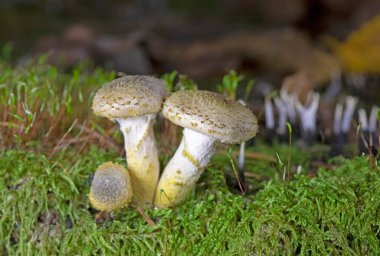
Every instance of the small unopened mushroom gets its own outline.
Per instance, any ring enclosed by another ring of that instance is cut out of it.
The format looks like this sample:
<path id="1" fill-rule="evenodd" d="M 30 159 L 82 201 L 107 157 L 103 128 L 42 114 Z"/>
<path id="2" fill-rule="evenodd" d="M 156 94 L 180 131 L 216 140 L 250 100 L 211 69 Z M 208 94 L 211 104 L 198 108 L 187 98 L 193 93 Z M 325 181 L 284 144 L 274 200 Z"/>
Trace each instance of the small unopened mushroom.
<path id="1" fill-rule="evenodd" d="M 166 95 L 166 90 L 162 81 L 153 77 L 145 76 L 126 76 L 110 82 L 98 90 L 93 101 L 93 110 L 96 115 L 106 117 L 111 120 L 118 122 L 124 137 L 127 162 L 132 184 L 134 195 L 132 203 L 137 206 L 145 208 L 152 204 L 159 175 L 159 167 L 158 154 L 153 130 L 153 126 L 156 115 L 160 110 L 162 105 L 163 99 Z"/>
<path id="2" fill-rule="evenodd" d="M 180 126 L 184 127 L 182 140 L 175 154 L 164 170 L 158 185 L 154 203 L 158 207 L 172 207 L 177 205 L 186 199 L 208 163 L 213 153 L 213 147 L 216 141 L 231 144 L 240 143 L 254 137 L 258 131 L 258 127 L 256 118 L 248 108 L 219 94 L 207 91 L 179 91 L 172 94 L 166 101 L 163 107 L 163 115 L 172 122 Z"/>
<path id="3" fill-rule="evenodd" d="M 106 162 L 99 166 L 94 175 L 91 186 L 89 196 L 90 202 L 93 206 L 95 208 L 101 211 L 110 211 L 121 208 L 126 207 L 132 199 L 132 190 L 129 173 L 123 166 L 110 162 Z"/>

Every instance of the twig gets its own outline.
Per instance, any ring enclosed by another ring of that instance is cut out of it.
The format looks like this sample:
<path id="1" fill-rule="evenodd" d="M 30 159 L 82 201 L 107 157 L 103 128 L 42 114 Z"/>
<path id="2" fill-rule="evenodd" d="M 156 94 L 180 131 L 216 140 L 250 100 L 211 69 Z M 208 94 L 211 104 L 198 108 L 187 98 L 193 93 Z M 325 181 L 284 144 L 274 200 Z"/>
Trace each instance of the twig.
<path id="1" fill-rule="evenodd" d="M 244 196 L 246 192 L 246 188 L 243 183 L 238 171 L 236 169 L 235 164 L 233 158 L 232 158 L 230 153 L 227 153 L 227 155 L 229 159 L 233 170 L 235 175 L 238 182 L 238 185 L 241 192 L 243 196 Z M 231 149 L 232 150 L 228 152 L 230 152 L 233 150 Z"/>
<path id="2" fill-rule="evenodd" d="M 50 159 L 58 149 L 60 145 L 65 139 L 71 131 L 75 126 L 78 120 L 79 119 L 75 119 L 71 126 L 69 128 L 66 132 L 62 137 L 60 140 L 53 149 L 51 153 L 50 153 L 48 158 Z"/>
<path id="3" fill-rule="evenodd" d="M 156 225 L 152 219 L 144 213 L 143 209 L 139 207 L 135 207 L 135 209 L 143 218 L 147 223 L 150 226 L 156 226 Z"/>

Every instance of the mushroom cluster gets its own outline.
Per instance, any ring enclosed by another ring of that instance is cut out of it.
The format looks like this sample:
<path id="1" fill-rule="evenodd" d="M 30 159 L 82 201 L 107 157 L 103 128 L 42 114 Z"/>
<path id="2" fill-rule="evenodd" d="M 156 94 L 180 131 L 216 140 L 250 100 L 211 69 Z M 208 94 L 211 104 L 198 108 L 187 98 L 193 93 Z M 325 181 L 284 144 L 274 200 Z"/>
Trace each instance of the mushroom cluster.
<path id="1" fill-rule="evenodd" d="M 133 204 L 140 207 L 147 207 L 152 205 L 154 195 L 154 191 L 159 177 L 159 169 L 158 153 L 154 136 L 153 127 L 154 121 L 157 114 L 161 109 L 163 100 L 166 95 L 166 90 L 162 81 L 153 77 L 145 76 L 125 76 L 109 83 L 99 89 L 94 98 L 93 103 L 93 110 L 95 114 L 109 119 L 118 123 L 123 134 L 124 138 L 127 163 L 131 177 L 131 181 L 134 195 L 132 201 Z"/>
<path id="2" fill-rule="evenodd" d="M 341 74 L 338 72 L 333 72 L 330 84 L 322 94 L 312 91 L 308 92 L 302 103 L 299 96 L 293 92 L 288 92 L 283 86 L 278 95 L 271 90 L 272 86 L 264 83 L 262 87 L 262 92 L 265 97 L 264 101 L 265 121 L 266 130 L 264 136 L 267 142 L 271 143 L 275 140 L 287 142 L 293 138 L 300 138 L 299 145 L 305 149 L 317 141 L 329 144 L 330 148 L 329 156 L 332 157 L 344 154 L 344 147 L 355 132 L 359 153 L 374 156 L 378 155 L 379 136 L 378 119 L 377 114 L 379 110 L 378 106 L 372 106 L 370 112 L 363 107 L 368 104 L 360 101 L 357 97 L 347 95 L 341 91 L 343 87 Z M 355 76 L 345 80 L 353 85 L 364 86 L 364 78 L 360 76 Z M 354 121 L 356 112 L 359 117 Z M 294 128 L 289 129 L 288 123 Z M 362 107 L 356 111 L 356 107 Z M 295 136 L 290 135 L 293 131 Z"/>
<path id="3" fill-rule="evenodd" d="M 111 210 L 126 206 L 130 200 L 133 206 L 144 208 L 154 206 L 163 208 L 176 206 L 185 200 L 201 175 L 203 170 L 208 164 L 213 153 L 214 144 L 218 141 L 230 144 L 241 143 L 255 136 L 258 130 L 257 120 L 253 113 L 245 106 L 229 99 L 222 95 L 213 92 L 197 90 L 179 91 L 172 94 L 168 97 L 164 84 L 161 80 L 147 76 L 125 76 L 109 83 L 98 90 L 93 100 L 93 110 L 96 115 L 107 118 L 118 123 L 124 138 L 127 166 L 128 170 L 110 163 L 102 164 L 95 174 L 89 197 L 92 205 L 99 210 Z M 175 154 L 163 171 L 161 178 L 157 151 L 153 128 L 156 116 L 162 109 L 163 116 L 177 125 L 184 127 L 182 140 Z M 122 194 L 124 197 L 118 201 Z M 116 179 L 120 179 L 117 183 Z"/>

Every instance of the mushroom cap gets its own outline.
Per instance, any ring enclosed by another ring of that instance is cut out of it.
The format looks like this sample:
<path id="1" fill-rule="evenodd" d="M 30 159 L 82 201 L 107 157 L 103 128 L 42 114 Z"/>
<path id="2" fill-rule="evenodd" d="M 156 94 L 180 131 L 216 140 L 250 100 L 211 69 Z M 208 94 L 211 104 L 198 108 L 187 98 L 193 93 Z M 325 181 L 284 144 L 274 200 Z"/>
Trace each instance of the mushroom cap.
<path id="1" fill-rule="evenodd" d="M 90 202 L 93 206 L 95 208 L 102 211 L 109 211 L 124 207 L 128 205 L 132 198 L 132 190 L 129 173 L 123 166 L 110 162 L 106 162 L 99 166 L 95 173 L 91 186 L 89 196 Z"/>
<path id="2" fill-rule="evenodd" d="M 231 100 L 220 94 L 208 91 L 195 90 L 193 91 L 179 91 L 172 94 L 166 100 L 163 107 L 163 115 L 172 122 L 178 125 L 212 137 L 224 143 L 233 144 L 245 141 L 255 136 L 258 131 L 258 126 L 256 117 L 248 108 L 237 102 Z"/>
<path id="3" fill-rule="evenodd" d="M 118 118 L 134 117 L 146 114 L 158 113 L 161 108 L 163 99 L 167 94 L 165 86 L 162 80 L 153 77 L 133 75 L 134 76 L 125 76 L 110 82 L 98 90 L 93 100 L 92 108 L 95 114 L 99 116 L 106 117 L 111 120 Z"/>

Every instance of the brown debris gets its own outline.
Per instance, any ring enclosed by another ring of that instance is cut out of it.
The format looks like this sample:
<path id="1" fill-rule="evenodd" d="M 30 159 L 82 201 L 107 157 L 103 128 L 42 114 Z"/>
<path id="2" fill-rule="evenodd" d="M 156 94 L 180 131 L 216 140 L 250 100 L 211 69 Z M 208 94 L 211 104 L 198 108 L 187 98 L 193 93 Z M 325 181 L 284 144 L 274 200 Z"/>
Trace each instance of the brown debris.
<path id="1" fill-rule="evenodd" d="M 148 48 L 153 57 L 161 63 L 168 69 L 177 69 L 182 73 L 188 74 L 192 77 L 205 77 L 211 74 L 217 74 L 222 73 L 229 69 L 238 69 L 241 65 L 243 61 L 249 61 L 254 63 L 263 70 L 268 70 L 279 73 L 293 73 L 284 80 L 284 85 L 289 92 L 293 92 L 299 94 L 302 99 L 306 96 L 308 91 L 325 82 L 330 79 L 331 71 L 339 69 L 340 65 L 337 59 L 330 54 L 312 45 L 309 39 L 303 34 L 293 29 L 284 29 L 261 32 L 239 32 L 208 41 L 198 42 L 192 42 L 184 44 L 177 44 L 164 41 L 159 39 L 153 40 L 148 43 Z"/>

